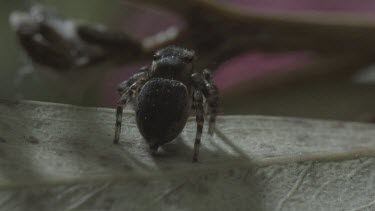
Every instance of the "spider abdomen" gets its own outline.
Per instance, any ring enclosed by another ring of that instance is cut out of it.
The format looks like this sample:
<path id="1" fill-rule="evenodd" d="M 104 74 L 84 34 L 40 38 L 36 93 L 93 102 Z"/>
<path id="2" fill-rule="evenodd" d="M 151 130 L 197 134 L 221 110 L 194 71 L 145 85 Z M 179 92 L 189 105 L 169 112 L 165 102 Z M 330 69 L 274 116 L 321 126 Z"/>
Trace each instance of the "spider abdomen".
<path id="1" fill-rule="evenodd" d="M 140 132 L 149 144 L 151 149 L 156 150 L 159 146 L 171 141 L 178 136 L 184 127 L 190 114 L 191 100 L 186 86 L 181 82 L 174 80 L 159 78 L 155 78 L 148 81 L 142 88 L 137 98 L 136 115 L 137 126 L 138 126 Z"/>

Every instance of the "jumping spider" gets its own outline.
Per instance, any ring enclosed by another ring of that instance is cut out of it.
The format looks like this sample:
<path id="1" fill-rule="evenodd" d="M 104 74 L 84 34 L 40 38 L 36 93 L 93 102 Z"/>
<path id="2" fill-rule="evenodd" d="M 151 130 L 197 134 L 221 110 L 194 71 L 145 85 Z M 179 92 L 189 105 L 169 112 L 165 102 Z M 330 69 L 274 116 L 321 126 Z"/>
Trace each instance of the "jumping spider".
<path id="1" fill-rule="evenodd" d="M 150 148 L 153 153 L 157 152 L 158 147 L 175 139 L 182 131 L 192 110 L 195 110 L 197 127 L 194 147 L 193 162 L 197 162 L 203 127 L 205 111 L 204 107 L 207 103 L 208 108 L 206 113 L 210 115 L 208 132 L 211 136 L 214 131 L 216 117 L 218 109 L 218 90 L 212 80 L 211 73 L 207 70 L 202 71 L 204 73 L 196 72 L 193 67 L 193 63 L 195 55 L 193 51 L 173 46 L 169 46 L 156 52 L 153 57 L 153 61 L 150 67 L 144 67 L 137 73 L 127 80 L 118 85 L 118 90 L 121 96 L 118 102 L 116 113 L 116 127 L 115 131 L 114 144 L 118 144 L 121 130 L 123 107 L 130 101 L 134 102 L 134 107 L 136 114 L 136 120 L 139 131 L 148 143 Z"/>

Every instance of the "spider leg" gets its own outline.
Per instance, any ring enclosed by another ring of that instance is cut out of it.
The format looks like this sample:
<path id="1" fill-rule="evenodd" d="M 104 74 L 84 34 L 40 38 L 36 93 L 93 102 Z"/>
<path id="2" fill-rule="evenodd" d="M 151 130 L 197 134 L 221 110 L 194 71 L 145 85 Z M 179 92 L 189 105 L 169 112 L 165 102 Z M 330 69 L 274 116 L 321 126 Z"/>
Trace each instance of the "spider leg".
<path id="1" fill-rule="evenodd" d="M 136 77 L 138 78 L 134 79 L 134 75 L 131 79 L 131 80 L 135 81 L 131 84 L 130 83 L 123 87 L 124 88 L 120 91 L 119 91 L 122 95 L 119 100 L 118 103 L 116 110 L 116 117 L 115 132 L 115 136 L 113 142 L 114 144 L 118 144 L 120 136 L 121 131 L 122 119 L 123 109 L 129 101 L 134 99 L 139 91 L 139 89 L 143 86 L 144 82 L 148 79 L 148 75 L 147 72 L 143 72 L 143 74 Z M 130 79 L 127 81 L 123 82 L 124 83 L 129 81 Z"/>
<path id="2" fill-rule="evenodd" d="M 118 144 L 121 131 L 122 120 L 123 108 L 127 104 L 130 99 L 131 95 L 127 92 L 123 94 L 118 102 L 118 104 L 116 110 L 116 118 L 115 131 L 115 135 L 113 143 L 116 144 Z"/>
<path id="3" fill-rule="evenodd" d="M 208 70 L 204 70 L 203 74 L 197 73 L 192 74 L 191 79 L 193 83 L 193 85 L 203 93 L 207 101 L 209 107 L 208 112 L 210 114 L 209 121 L 209 127 L 208 132 L 211 136 L 212 135 L 215 129 L 216 117 L 218 112 L 219 102 L 219 98 L 218 89 L 214 83 L 213 83 L 211 74 Z"/>
<path id="4" fill-rule="evenodd" d="M 208 132 L 211 136 L 212 135 L 215 129 L 216 117 L 218 113 L 219 103 L 219 94 L 217 86 L 214 83 L 212 79 L 212 75 L 210 71 L 206 69 L 203 72 L 203 73 L 205 80 L 205 86 L 207 90 L 207 99 L 209 107 L 209 112 L 210 116 L 209 121 L 209 127 Z"/>
<path id="5" fill-rule="evenodd" d="M 202 133 L 203 129 L 204 117 L 203 100 L 203 96 L 201 91 L 199 90 L 195 90 L 193 94 L 193 101 L 194 107 L 196 110 L 196 118 L 197 128 L 195 141 L 194 145 L 194 149 L 193 162 L 197 162 L 198 161 L 198 157 L 201 140 Z"/>
<path id="6" fill-rule="evenodd" d="M 114 144 L 118 144 L 119 142 L 119 138 L 121 131 L 122 119 L 123 109 L 123 105 L 121 105 L 119 104 L 116 109 L 116 118 L 115 133 L 115 137 L 113 141 Z"/>
<path id="7" fill-rule="evenodd" d="M 132 85 L 136 82 L 143 79 L 148 76 L 148 67 L 146 66 L 147 67 L 142 67 L 139 71 L 127 80 L 124 81 L 120 83 L 117 87 L 117 90 L 119 93 L 121 97 L 127 90 Z"/>

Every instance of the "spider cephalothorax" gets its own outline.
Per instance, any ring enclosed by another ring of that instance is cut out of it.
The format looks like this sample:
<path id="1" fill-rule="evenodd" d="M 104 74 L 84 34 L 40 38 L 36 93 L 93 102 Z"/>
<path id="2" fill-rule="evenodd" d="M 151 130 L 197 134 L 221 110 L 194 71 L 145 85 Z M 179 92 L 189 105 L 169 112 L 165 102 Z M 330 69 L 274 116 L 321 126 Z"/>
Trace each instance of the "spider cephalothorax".
<path id="1" fill-rule="evenodd" d="M 196 115 L 197 129 L 194 147 L 193 161 L 197 161 L 204 120 L 204 102 L 208 104 L 207 112 L 209 115 L 209 134 L 213 134 L 218 106 L 218 93 L 217 88 L 212 81 L 211 73 L 206 69 L 202 73 L 194 70 L 193 63 L 195 55 L 193 51 L 188 50 L 174 46 L 170 46 L 155 53 L 151 67 L 144 67 L 137 73 L 130 78 L 119 85 L 118 90 L 121 96 L 117 106 L 116 119 L 116 127 L 114 143 L 118 143 L 121 129 L 122 115 L 123 107 L 131 100 L 134 104 L 134 108 L 136 112 L 136 118 L 138 129 L 149 145 L 152 151 L 156 152 L 159 146 L 171 141 L 179 135 L 184 127 L 193 108 Z"/>

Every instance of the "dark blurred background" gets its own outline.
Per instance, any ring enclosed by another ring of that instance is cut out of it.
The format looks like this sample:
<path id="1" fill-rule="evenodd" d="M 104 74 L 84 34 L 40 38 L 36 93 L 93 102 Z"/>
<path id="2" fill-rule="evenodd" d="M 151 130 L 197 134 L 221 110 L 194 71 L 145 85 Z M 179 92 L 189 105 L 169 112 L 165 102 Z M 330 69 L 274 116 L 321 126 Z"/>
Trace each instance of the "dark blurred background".
<path id="1" fill-rule="evenodd" d="M 247 114 L 289 116 L 371 122 L 375 120 L 375 67 L 369 62 L 361 65 L 351 64 L 342 67 L 342 73 L 338 71 L 326 78 L 304 77 L 298 77 L 298 72 L 308 71 L 337 69 L 344 61 L 339 59 L 308 66 L 315 60 L 315 54 L 308 49 L 297 51 L 273 52 L 264 52 L 257 50 L 249 49 L 249 51 L 235 56 L 220 64 L 214 71 L 214 78 L 221 92 L 222 98 L 222 114 Z M 158 8 L 140 4 L 136 4 L 121 0 L 112 1 L 102 0 L 71 0 L 19 1 L 1 0 L 0 5 L 0 20 L 1 42 L 0 57 L 0 99 L 23 99 L 91 106 L 115 107 L 117 99 L 116 85 L 130 76 L 142 66 L 148 64 L 151 60 L 131 62 L 121 66 L 107 65 L 101 65 L 83 70 L 79 73 L 67 75 L 51 74 L 53 70 L 32 64 L 18 43 L 15 34 L 8 22 L 10 13 L 16 10 L 27 10 L 30 6 L 39 3 L 55 9 L 64 16 L 72 19 L 103 24 L 114 30 L 123 31 L 136 38 L 142 39 L 166 28 L 172 25 L 179 26 L 183 24 L 180 18 L 164 10 Z M 350 14 L 354 16 L 361 16 L 372 17 L 375 13 L 375 1 L 365 0 L 361 1 L 351 0 L 283 0 L 279 1 L 263 0 L 217 0 L 218 5 L 223 2 L 239 5 L 250 10 L 270 14 L 282 12 L 288 14 L 314 14 L 315 12 L 333 14 Z"/>

